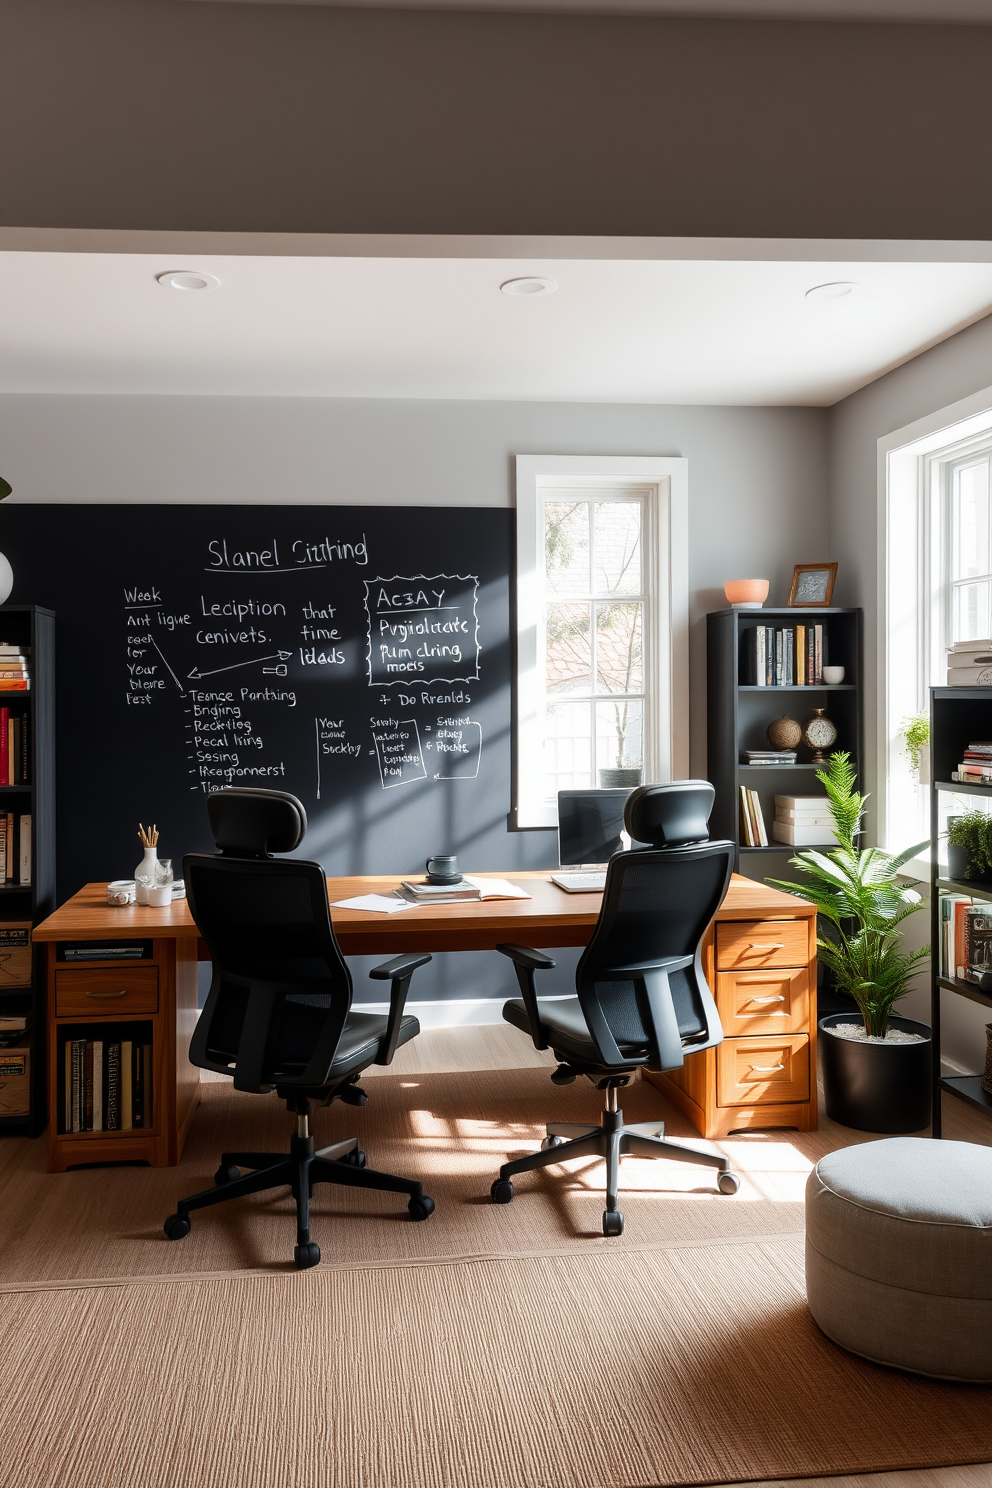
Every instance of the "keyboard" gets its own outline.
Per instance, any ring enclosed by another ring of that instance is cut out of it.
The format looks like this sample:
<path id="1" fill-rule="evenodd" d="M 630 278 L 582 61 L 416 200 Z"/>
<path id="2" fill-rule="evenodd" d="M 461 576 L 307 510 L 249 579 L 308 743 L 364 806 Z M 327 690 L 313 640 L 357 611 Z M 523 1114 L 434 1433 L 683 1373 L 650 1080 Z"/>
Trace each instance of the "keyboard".
<path id="1" fill-rule="evenodd" d="M 603 891 L 605 889 L 606 870 L 565 872 L 551 873 L 551 881 L 567 892 L 574 893 Z"/>

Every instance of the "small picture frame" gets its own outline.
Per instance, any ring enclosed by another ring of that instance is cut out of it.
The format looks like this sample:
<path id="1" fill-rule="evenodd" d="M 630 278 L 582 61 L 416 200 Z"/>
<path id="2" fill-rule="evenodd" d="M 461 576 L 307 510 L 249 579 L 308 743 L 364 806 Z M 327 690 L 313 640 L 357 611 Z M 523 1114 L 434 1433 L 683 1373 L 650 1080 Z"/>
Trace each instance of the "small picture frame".
<path id="1" fill-rule="evenodd" d="M 789 607 L 830 607 L 838 563 L 832 563 L 795 564 L 788 604 Z"/>

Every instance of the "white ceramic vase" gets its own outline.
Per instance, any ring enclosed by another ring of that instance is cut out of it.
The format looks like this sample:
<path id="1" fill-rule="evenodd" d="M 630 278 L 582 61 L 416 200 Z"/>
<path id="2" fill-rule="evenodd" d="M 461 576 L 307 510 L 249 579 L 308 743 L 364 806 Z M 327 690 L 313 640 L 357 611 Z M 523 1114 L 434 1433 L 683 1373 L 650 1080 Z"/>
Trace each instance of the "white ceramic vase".
<path id="1" fill-rule="evenodd" d="M 11 565 L 7 557 L 0 552 L 0 605 L 5 604 L 9 598 L 12 591 L 14 577 Z"/>
<path id="2" fill-rule="evenodd" d="M 142 877 L 150 881 L 153 886 L 156 881 L 156 875 L 158 860 L 157 847 L 147 847 L 144 856 L 135 871 L 136 898 L 135 902 L 140 905 L 149 905 L 148 889 L 142 882 Z"/>

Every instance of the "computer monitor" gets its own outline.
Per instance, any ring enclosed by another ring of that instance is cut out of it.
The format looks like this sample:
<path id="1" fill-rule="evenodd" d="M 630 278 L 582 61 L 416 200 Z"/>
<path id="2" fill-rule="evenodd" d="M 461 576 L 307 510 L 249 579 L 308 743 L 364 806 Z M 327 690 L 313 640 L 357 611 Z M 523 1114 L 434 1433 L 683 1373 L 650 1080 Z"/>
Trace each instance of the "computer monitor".
<path id="1" fill-rule="evenodd" d="M 558 792 L 558 818 L 559 862 L 563 868 L 602 867 L 624 846 L 623 827 L 624 806 L 631 792 L 625 788 L 593 789 L 564 789 Z"/>

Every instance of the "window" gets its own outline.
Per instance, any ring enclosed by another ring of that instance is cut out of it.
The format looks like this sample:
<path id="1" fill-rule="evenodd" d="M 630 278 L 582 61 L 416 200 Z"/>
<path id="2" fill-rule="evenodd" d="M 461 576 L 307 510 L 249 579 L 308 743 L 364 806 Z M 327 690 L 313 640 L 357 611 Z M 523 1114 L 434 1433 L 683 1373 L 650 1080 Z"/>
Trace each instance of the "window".
<path id="1" fill-rule="evenodd" d="M 518 462 L 518 717 L 516 763 L 516 817 L 518 826 L 554 826 L 558 789 L 628 783 L 642 779 L 670 778 L 675 757 L 685 769 L 683 729 L 673 730 L 672 689 L 684 676 L 685 590 L 684 513 L 685 461 L 519 457 Z M 673 565 L 673 534 L 679 561 Z"/>
<path id="2" fill-rule="evenodd" d="M 879 657 L 878 837 L 881 845 L 895 851 L 929 836 L 928 791 L 912 776 L 901 735 L 906 718 L 929 709 L 929 688 L 946 682 L 946 651 L 954 642 L 992 637 L 992 393 L 988 390 L 880 442 L 880 494 L 883 525 Z"/>

